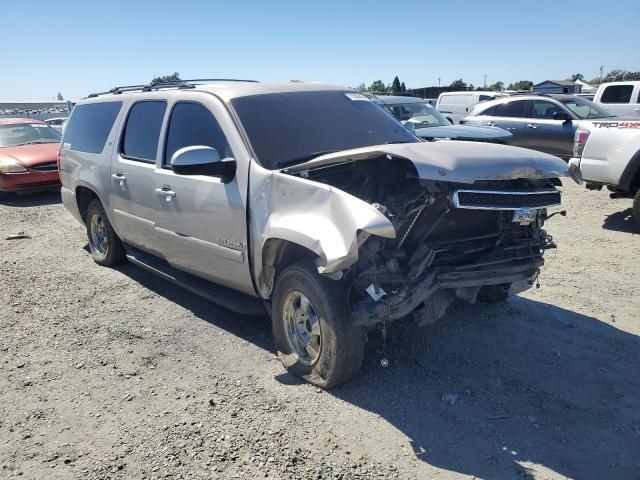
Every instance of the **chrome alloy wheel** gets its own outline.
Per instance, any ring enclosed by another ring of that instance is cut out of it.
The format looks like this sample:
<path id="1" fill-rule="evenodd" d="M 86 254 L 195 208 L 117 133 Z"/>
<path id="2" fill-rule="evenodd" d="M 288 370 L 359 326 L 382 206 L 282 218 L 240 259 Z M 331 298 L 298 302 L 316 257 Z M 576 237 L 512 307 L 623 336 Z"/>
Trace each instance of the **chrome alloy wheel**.
<path id="1" fill-rule="evenodd" d="M 106 254 L 108 246 L 107 228 L 105 220 L 100 214 L 95 214 L 91 217 L 90 228 L 91 241 L 95 250 L 102 255 Z"/>
<path id="2" fill-rule="evenodd" d="M 306 296 L 300 292 L 295 290 L 288 293 L 284 301 L 283 310 L 283 318 L 286 336 L 290 349 L 298 358 L 301 363 L 310 366 L 316 362 L 320 354 L 322 345 L 322 337 L 319 318 L 314 307 Z"/>

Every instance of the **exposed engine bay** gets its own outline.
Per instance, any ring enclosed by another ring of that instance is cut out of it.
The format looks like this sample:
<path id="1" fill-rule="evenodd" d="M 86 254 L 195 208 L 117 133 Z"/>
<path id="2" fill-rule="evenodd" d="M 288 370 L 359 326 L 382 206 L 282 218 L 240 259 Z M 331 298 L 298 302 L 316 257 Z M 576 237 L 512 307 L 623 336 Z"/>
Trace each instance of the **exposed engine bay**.
<path id="1" fill-rule="evenodd" d="M 560 204 L 560 192 L 555 188 L 561 184 L 558 179 L 517 179 L 482 181 L 466 184 L 420 179 L 413 163 L 405 159 L 382 156 L 355 162 L 349 161 L 327 165 L 299 172 L 300 176 L 338 188 L 371 204 L 390 220 L 396 231 L 396 239 L 379 237 L 360 230 L 358 237 L 358 261 L 342 274 L 348 285 L 355 323 L 367 327 L 412 315 L 419 324 L 428 324 L 442 316 L 451 302 L 457 298 L 474 303 L 478 297 L 490 300 L 499 299 L 531 287 L 543 263 L 543 251 L 555 247 L 552 238 L 542 229 L 546 215 L 546 206 Z"/>

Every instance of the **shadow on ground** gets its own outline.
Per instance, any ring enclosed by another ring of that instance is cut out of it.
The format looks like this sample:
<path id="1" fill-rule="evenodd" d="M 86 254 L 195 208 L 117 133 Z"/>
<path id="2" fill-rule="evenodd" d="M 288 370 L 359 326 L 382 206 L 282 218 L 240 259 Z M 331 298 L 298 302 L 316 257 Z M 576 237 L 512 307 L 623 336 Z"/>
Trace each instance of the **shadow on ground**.
<path id="1" fill-rule="evenodd" d="M 417 328 L 410 324 L 395 326 L 390 333 L 385 355 L 390 361 L 389 368 L 380 367 L 382 344 L 380 338 L 371 338 L 362 376 L 348 386 L 329 392 L 337 398 L 378 415 L 409 438 L 416 459 L 449 471 L 486 478 L 531 478 L 533 473 L 546 478 L 545 469 L 567 477 L 586 479 L 638 478 L 640 464 L 640 338 L 622 331 L 595 318 L 520 297 L 514 297 L 505 303 L 493 305 L 455 305 L 441 322 L 426 328 Z M 240 317 L 132 265 L 124 265 L 120 271 L 145 287 L 191 311 L 200 318 L 269 351 L 273 350 L 268 317 Z M 276 378 L 280 383 L 290 385 L 300 382 L 284 372 Z"/>
<path id="2" fill-rule="evenodd" d="M 607 216 L 603 223 L 603 228 L 608 230 L 629 233 L 640 234 L 640 226 L 635 221 L 633 217 L 632 208 L 627 209 Z"/>
<path id="3" fill-rule="evenodd" d="M 6 196 L 0 197 L 0 205 L 4 205 L 12 207 L 36 207 L 57 204 L 61 203 L 60 191 L 44 191 L 40 192 L 27 194 L 11 194 Z"/>

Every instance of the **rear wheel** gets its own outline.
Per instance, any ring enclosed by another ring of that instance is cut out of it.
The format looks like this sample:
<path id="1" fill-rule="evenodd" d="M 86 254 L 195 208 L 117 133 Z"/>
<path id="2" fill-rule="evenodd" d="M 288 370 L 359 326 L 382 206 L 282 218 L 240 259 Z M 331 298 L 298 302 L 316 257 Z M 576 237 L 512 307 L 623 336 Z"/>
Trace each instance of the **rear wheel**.
<path id="1" fill-rule="evenodd" d="M 105 266 L 115 266 L 125 261 L 125 250 L 120 240 L 117 236 L 111 225 L 100 201 L 94 198 L 90 203 L 87 209 L 85 220 L 90 250 L 93 259 L 97 264 Z"/>
<path id="2" fill-rule="evenodd" d="M 638 191 L 635 195 L 632 208 L 633 216 L 637 225 L 640 226 L 640 190 L 638 190 Z"/>
<path id="3" fill-rule="evenodd" d="M 365 339 L 364 332 L 354 327 L 350 321 L 350 310 L 345 289 L 342 283 L 320 276 L 313 262 L 300 262 L 287 267 L 278 277 L 274 291 L 272 309 L 272 327 L 279 358 L 288 371 L 314 385 L 327 389 L 344 384 L 359 372 L 364 355 Z"/>

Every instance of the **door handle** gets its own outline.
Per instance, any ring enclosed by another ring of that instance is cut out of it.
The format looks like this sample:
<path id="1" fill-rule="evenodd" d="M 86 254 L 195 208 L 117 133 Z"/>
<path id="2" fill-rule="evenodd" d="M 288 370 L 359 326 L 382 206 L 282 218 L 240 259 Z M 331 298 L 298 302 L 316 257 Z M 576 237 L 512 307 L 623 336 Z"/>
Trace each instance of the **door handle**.
<path id="1" fill-rule="evenodd" d="M 538 125 L 533 123 L 530 123 L 526 124 L 526 126 L 527 128 L 536 129 L 538 128 Z"/>
<path id="2" fill-rule="evenodd" d="M 176 197 L 176 195 L 175 191 L 171 190 L 171 186 L 166 185 L 161 188 L 156 188 L 154 189 L 156 194 L 164 196 L 166 201 L 170 202 L 172 198 Z"/>
<path id="3" fill-rule="evenodd" d="M 115 173 L 117 174 L 112 174 L 111 177 L 114 180 L 120 183 L 120 186 L 123 186 L 126 181 L 126 177 L 121 173 Z"/>

